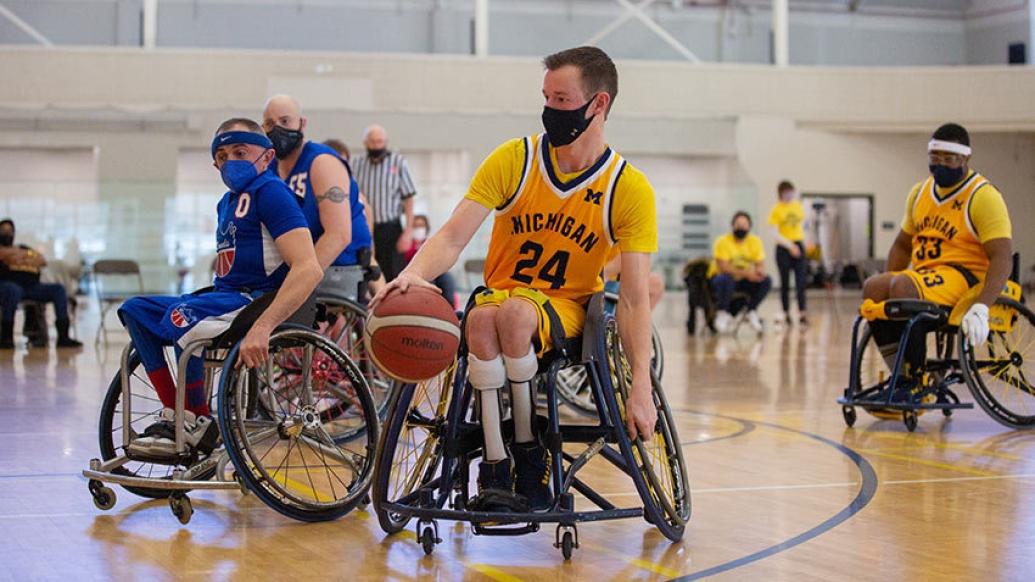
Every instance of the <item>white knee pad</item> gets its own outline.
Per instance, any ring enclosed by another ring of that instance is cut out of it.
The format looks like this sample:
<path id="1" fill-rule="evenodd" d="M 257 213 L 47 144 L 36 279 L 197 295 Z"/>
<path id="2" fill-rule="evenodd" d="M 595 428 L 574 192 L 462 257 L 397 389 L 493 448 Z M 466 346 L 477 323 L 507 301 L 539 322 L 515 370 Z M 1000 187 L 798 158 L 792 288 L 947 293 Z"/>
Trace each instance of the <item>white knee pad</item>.
<path id="1" fill-rule="evenodd" d="M 512 383 L 523 382 L 529 382 L 535 376 L 538 369 L 538 363 L 534 349 L 530 346 L 527 354 L 523 356 L 516 358 L 509 357 L 504 354 L 502 359 L 505 363 L 506 379 Z"/>
<path id="2" fill-rule="evenodd" d="M 534 411 L 532 400 L 531 382 L 538 370 L 538 362 L 533 348 L 531 346 L 527 355 L 517 358 L 512 358 L 504 355 L 506 374 L 511 386 L 511 403 L 512 407 L 515 433 L 515 443 L 529 443 L 533 441 L 532 421 L 534 417 Z"/>
<path id="3" fill-rule="evenodd" d="M 497 390 L 502 388 L 506 384 L 507 374 L 503 358 L 499 356 L 489 360 L 480 360 L 472 354 L 468 354 L 468 380 L 473 388 L 477 390 Z"/>

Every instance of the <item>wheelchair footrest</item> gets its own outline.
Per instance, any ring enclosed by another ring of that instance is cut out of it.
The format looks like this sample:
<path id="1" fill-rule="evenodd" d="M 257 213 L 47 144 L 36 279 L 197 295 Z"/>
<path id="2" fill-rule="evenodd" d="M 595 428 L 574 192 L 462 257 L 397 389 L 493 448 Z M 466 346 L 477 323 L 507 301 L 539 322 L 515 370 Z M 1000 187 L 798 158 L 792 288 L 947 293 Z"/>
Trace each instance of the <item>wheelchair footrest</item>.
<path id="1" fill-rule="evenodd" d="M 384 509 L 406 517 L 415 517 L 419 519 L 444 519 L 454 521 L 470 522 L 483 528 L 511 524 L 568 523 L 599 521 L 643 517 L 643 508 L 637 508 L 585 511 L 559 511 L 514 513 L 498 512 L 482 512 L 420 507 L 395 503 L 383 503 Z"/>
<path id="2" fill-rule="evenodd" d="M 936 402 L 924 403 L 894 402 L 890 403 L 877 401 L 870 399 L 850 399 L 842 397 L 837 400 L 838 404 L 845 406 L 853 406 L 865 409 L 883 409 L 906 410 L 935 409 L 973 409 L 975 404 L 968 402 Z"/>

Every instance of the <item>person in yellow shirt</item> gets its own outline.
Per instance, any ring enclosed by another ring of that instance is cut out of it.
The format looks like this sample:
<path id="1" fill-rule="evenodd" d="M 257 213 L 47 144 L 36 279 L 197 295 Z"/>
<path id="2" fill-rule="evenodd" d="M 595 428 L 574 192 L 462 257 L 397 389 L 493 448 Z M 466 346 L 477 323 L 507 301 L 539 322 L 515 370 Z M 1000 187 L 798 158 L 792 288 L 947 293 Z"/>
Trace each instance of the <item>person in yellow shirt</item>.
<path id="1" fill-rule="evenodd" d="M 721 333 L 729 330 L 732 321 L 731 304 L 734 293 L 738 292 L 747 294 L 749 298 L 746 306 L 748 322 L 755 331 L 761 333 L 763 329 L 763 325 L 757 313 L 757 308 L 768 294 L 771 288 L 771 278 L 765 274 L 764 267 L 765 253 L 763 244 L 760 238 L 750 232 L 753 225 L 751 217 L 747 212 L 737 211 L 731 222 L 732 231 L 717 238 L 713 247 L 713 260 L 709 270 L 710 285 L 715 296 L 718 311 L 715 322 L 716 330 Z"/>
<path id="2" fill-rule="evenodd" d="M 864 284 L 864 297 L 877 302 L 898 298 L 921 299 L 949 307 L 955 306 L 972 287 L 981 287 L 980 295 L 962 318 L 961 327 L 971 345 L 977 347 L 986 342 L 989 332 L 988 311 L 1007 281 L 1012 267 L 1012 228 L 1009 214 L 1001 193 L 982 175 L 969 167 L 972 151 L 968 132 L 961 125 L 950 123 L 937 128 L 928 144 L 929 177 L 913 187 L 908 197 L 901 229 L 888 255 L 886 272 L 872 277 Z M 903 329 L 903 322 L 875 321 L 870 324 L 875 343 L 891 367 Z M 906 376 L 916 378 L 926 356 L 922 329 L 909 337 L 906 358 Z"/>
<path id="3" fill-rule="evenodd" d="M 800 325 L 807 325 L 806 305 L 807 267 L 805 252 L 805 234 L 804 230 L 805 214 L 804 206 L 798 198 L 794 185 L 788 181 L 782 181 L 778 186 L 778 202 L 771 210 L 768 221 L 772 228 L 773 235 L 777 243 L 776 250 L 776 259 L 780 280 L 780 290 L 783 318 L 787 324 L 791 324 L 790 307 L 790 272 L 794 272 L 794 281 Z"/>
<path id="4" fill-rule="evenodd" d="M 577 47 L 545 57 L 542 91 L 546 103 L 541 117 L 546 133 L 504 142 L 480 165 L 465 196 L 443 227 L 428 239 L 401 274 L 374 297 L 372 307 L 392 292 L 405 292 L 411 286 L 434 288 L 429 282 L 450 269 L 489 213 L 495 213 L 484 272 L 488 290 L 475 296 L 475 305 L 465 317 L 469 381 L 478 398 L 485 445 L 478 478 L 479 493 L 471 503 L 472 509 L 491 511 L 539 510 L 551 506 L 547 452 L 532 429 L 535 411 L 530 382 L 537 372 L 537 357 L 559 339 L 580 334 L 589 297 L 603 289 L 602 270 L 614 245 L 620 249 L 622 281 L 616 314 L 621 338 L 632 368 L 632 387 L 626 407 L 626 428 L 631 436 L 651 437 L 657 418 L 650 382 L 651 322 L 648 287 L 651 254 L 658 250 L 654 192 L 645 176 L 609 147 L 604 136 L 605 124 L 618 90 L 617 69 L 608 55 L 596 47 Z M 515 435 L 508 454 L 500 422 L 500 392 L 509 384 Z"/>

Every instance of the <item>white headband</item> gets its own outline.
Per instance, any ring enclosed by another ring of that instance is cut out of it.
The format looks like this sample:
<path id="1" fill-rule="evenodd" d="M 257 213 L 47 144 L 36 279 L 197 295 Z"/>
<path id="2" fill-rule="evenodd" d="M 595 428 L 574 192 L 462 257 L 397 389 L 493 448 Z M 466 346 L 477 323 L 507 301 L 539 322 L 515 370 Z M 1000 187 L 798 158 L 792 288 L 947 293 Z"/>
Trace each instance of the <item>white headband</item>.
<path id="1" fill-rule="evenodd" d="M 928 152 L 938 151 L 954 153 L 965 156 L 970 156 L 973 150 L 967 145 L 957 143 L 932 139 L 928 145 Z"/>

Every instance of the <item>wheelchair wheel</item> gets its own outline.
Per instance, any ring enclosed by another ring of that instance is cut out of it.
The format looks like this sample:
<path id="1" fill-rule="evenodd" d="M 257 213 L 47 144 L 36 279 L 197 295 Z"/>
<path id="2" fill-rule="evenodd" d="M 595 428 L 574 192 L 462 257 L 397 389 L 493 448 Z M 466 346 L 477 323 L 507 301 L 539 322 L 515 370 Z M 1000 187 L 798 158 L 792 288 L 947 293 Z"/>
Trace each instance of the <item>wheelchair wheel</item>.
<path id="1" fill-rule="evenodd" d="M 373 360 L 367 352 L 366 344 L 363 340 L 364 328 L 366 320 L 366 309 L 358 303 L 350 301 L 341 301 L 337 303 L 326 303 L 327 307 L 333 311 L 334 318 L 322 332 L 340 347 L 360 369 L 368 384 L 380 419 L 384 419 L 393 392 L 398 390 L 401 384 L 385 375 L 375 364 Z M 341 406 L 329 402 L 325 414 L 330 418 L 344 412 Z"/>
<path id="2" fill-rule="evenodd" d="M 970 346 L 962 332 L 958 333 L 957 338 L 963 376 L 975 400 L 993 419 L 1010 428 L 1030 428 L 1035 426 L 1035 322 L 1035 316 L 1026 305 L 1012 300 L 1000 298 L 996 304 L 1007 308 L 1007 331 L 992 331 L 985 345 L 976 349 Z"/>
<path id="3" fill-rule="evenodd" d="M 399 533 L 411 519 L 383 509 L 383 503 L 396 501 L 416 491 L 435 477 L 438 471 L 444 447 L 444 430 L 456 369 L 455 363 L 437 377 L 417 384 L 404 384 L 393 396 L 379 446 L 373 490 L 373 504 L 381 527 L 388 534 Z"/>
<path id="4" fill-rule="evenodd" d="M 639 476 L 643 480 L 649 498 L 644 500 L 646 517 L 671 541 L 680 541 L 691 514 L 691 493 L 686 470 L 686 465 L 672 413 L 658 378 L 652 373 L 652 393 L 658 416 L 654 435 L 648 443 L 639 438 L 632 441 L 632 453 L 637 463 Z M 624 433 L 625 403 L 632 385 L 632 372 L 621 346 L 616 320 L 610 319 L 608 323 L 606 334 L 606 346 L 611 379 L 620 415 L 614 419 Z"/>
<path id="5" fill-rule="evenodd" d="M 226 357 L 218 398 L 218 418 L 227 453 L 244 485 L 271 508 L 289 517 L 303 521 L 324 521 L 338 518 L 362 502 L 370 485 L 379 426 L 375 407 L 367 385 L 359 370 L 338 347 L 325 337 L 303 327 L 282 327 L 270 337 L 270 358 L 265 366 L 251 370 L 237 369 L 239 346 L 235 346 Z M 321 401 L 326 398 L 339 400 L 351 412 L 328 420 L 321 410 Z M 340 436 L 347 433 L 359 435 L 344 443 Z"/>
<path id="6" fill-rule="evenodd" d="M 141 433 L 156 420 L 163 407 L 158 395 L 146 374 L 137 352 L 133 350 L 128 360 L 130 384 L 130 404 L 132 419 L 130 425 L 131 437 Z M 110 384 L 102 404 L 99 425 L 99 446 L 102 460 L 107 461 L 115 458 L 122 447 L 124 426 L 123 421 L 122 380 L 121 371 L 116 373 Z M 171 479 L 175 466 L 135 461 L 131 461 L 111 472 L 120 475 L 165 479 Z M 168 498 L 172 490 L 165 489 L 121 486 L 126 490 L 139 496 L 156 499 Z M 197 480 L 208 480 L 215 474 L 215 468 L 196 477 Z"/>
<path id="7" fill-rule="evenodd" d="M 582 366 L 572 366 L 559 371 L 557 378 L 557 393 L 564 402 L 576 411 L 587 416 L 596 417 L 599 412 L 593 398 L 593 393 L 588 381 L 586 369 Z M 652 326 L 652 355 L 651 366 L 655 377 L 660 381 L 664 368 L 664 353 L 659 332 L 656 327 Z"/>

